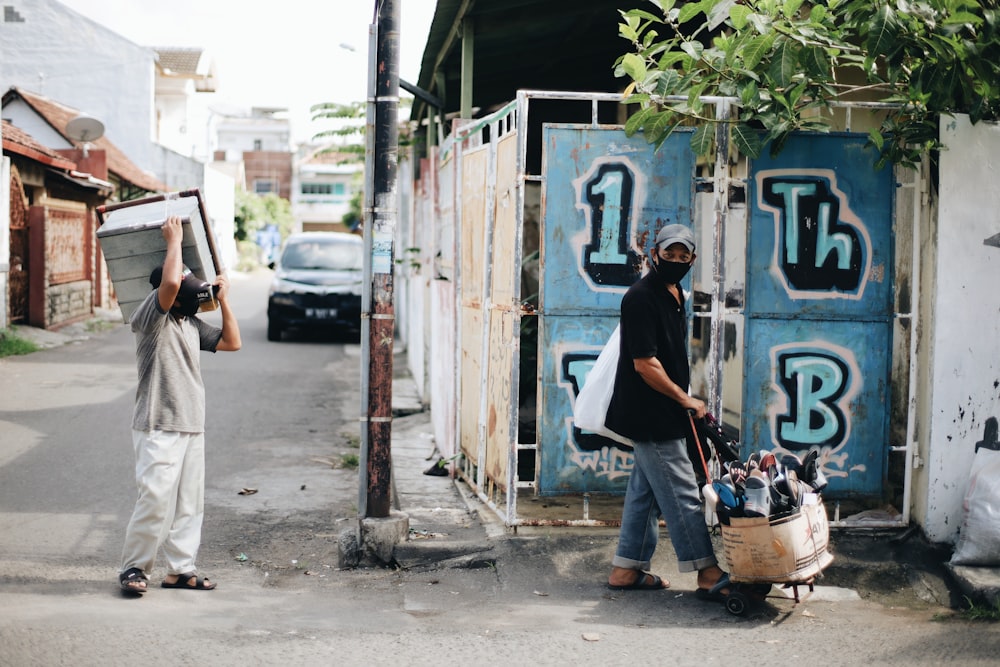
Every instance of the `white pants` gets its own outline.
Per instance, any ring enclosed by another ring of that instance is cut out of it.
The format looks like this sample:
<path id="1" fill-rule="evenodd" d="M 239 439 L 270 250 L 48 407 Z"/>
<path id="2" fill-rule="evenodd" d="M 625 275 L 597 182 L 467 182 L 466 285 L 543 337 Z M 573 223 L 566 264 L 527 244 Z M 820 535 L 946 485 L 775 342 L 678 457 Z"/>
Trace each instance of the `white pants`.
<path id="1" fill-rule="evenodd" d="M 158 550 L 162 547 L 167 566 L 167 574 L 182 574 L 196 571 L 195 562 L 200 545 L 204 511 L 204 434 L 157 431 L 146 432 L 133 430 L 138 498 L 126 534 L 122 558 L 121 573 L 135 566 L 147 574 L 152 571 Z"/>

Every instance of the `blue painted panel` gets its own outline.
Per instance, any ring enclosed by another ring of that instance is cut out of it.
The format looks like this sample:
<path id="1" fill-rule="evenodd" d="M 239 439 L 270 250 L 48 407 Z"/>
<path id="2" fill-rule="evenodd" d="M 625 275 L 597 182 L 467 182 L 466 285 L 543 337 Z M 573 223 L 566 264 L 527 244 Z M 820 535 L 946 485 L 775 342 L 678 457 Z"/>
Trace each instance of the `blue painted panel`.
<path id="1" fill-rule="evenodd" d="M 582 432 L 572 423 L 573 403 L 604 344 L 619 321 L 617 315 L 604 317 L 551 316 L 544 318 L 540 327 L 541 372 L 542 376 L 540 409 L 538 417 L 539 464 L 537 473 L 538 495 L 556 495 L 582 492 L 623 494 L 633 462 L 631 453 L 613 441 L 595 434 Z"/>
<path id="2" fill-rule="evenodd" d="M 766 152 L 753 162 L 750 183 L 751 214 L 747 266 L 747 315 L 780 314 L 800 317 L 881 319 L 890 315 L 892 304 L 892 227 L 894 183 L 891 169 L 874 170 L 875 150 L 865 148 L 866 136 L 853 134 L 816 135 L 793 135 L 779 156 L 772 158 Z"/>
<path id="3" fill-rule="evenodd" d="M 611 440 L 576 430 L 572 422 L 573 399 L 610 333 L 618 323 L 621 299 L 628 287 L 638 279 L 655 231 L 665 224 L 677 222 L 691 226 L 694 162 L 689 145 L 689 132 L 677 132 L 657 150 L 638 135 L 628 138 L 621 129 L 547 125 L 544 130 L 544 208 L 541 233 L 542 266 L 539 335 L 541 390 L 538 405 L 538 448 L 537 491 L 541 496 L 588 492 L 623 495 L 632 466 L 632 454 Z"/>
<path id="4" fill-rule="evenodd" d="M 866 136 L 853 134 L 794 135 L 776 159 L 767 154 L 751 164 L 747 272 L 743 428 L 744 455 L 756 448 L 800 453 L 818 447 L 821 465 L 830 482 L 826 496 L 880 496 L 884 487 L 888 444 L 892 304 L 894 183 L 891 170 L 874 170 L 875 152 L 864 147 Z"/>
<path id="5" fill-rule="evenodd" d="M 744 460 L 749 452 L 762 449 L 800 454 L 812 448 L 819 448 L 821 466 L 830 483 L 825 497 L 880 496 L 886 472 L 889 404 L 889 358 L 885 348 L 890 336 L 890 323 L 774 319 L 756 318 L 747 320 L 742 444 Z"/>
<path id="6" fill-rule="evenodd" d="M 650 236 L 665 224 L 677 222 L 691 226 L 694 162 L 689 146 L 689 132 L 677 131 L 656 151 L 640 134 L 627 138 L 623 130 L 572 126 L 547 125 L 544 130 L 543 173 L 545 177 L 544 217 L 542 227 L 543 270 L 540 307 L 546 315 L 578 313 L 618 312 L 622 294 L 640 276 L 641 260 L 648 252 Z"/>

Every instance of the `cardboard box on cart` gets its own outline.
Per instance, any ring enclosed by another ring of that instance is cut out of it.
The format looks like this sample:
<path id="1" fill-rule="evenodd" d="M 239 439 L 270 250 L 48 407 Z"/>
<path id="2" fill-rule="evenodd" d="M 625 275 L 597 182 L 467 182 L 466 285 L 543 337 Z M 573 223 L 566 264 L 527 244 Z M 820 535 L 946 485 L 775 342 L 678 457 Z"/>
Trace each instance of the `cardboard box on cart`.
<path id="1" fill-rule="evenodd" d="M 722 525 L 723 554 L 728 566 L 731 579 L 736 582 L 777 583 L 804 582 L 821 573 L 834 559 L 829 550 L 829 523 L 823 503 L 817 500 L 815 504 L 803 505 L 798 513 L 780 518 L 731 518 L 728 526 Z"/>
<path id="2" fill-rule="evenodd" d="M 193 274 L 212 284 L 222 269 L 218 257 L 215 240 L 199 191 L 194 189 L 98 207 L 97 212 L 100 223 L 97 235 L 124 321 L 128 323 L 133 312 L 152 289 L 148 279 L 154 268 L 162 264 L 166 254 L 166 246 L 161 229 L 167 218 L 174 215 L 181 217 L 184 232 L 182 244 L 182 262 Z M 213 300 L 200 306 L 202 311 L 214 310 L 218 304 Z"/>

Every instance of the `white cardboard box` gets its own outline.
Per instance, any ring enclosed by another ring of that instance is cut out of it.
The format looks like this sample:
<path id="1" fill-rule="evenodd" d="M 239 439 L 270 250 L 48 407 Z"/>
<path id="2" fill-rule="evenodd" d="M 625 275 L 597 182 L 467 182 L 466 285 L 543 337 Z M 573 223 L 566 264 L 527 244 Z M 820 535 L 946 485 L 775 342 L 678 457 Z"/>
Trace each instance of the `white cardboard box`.
<path id="1" fill-rule="evenodd" d="M 821 573 L 832 561 L 833 557 L 829 550 L 829 524 L 824 505 L 820 502 L 812 505 L 804 505 L 797 514 L 772 520 L 767 518 L 730 518 L 730 525 L 721 527 L 724 554 L 731 580 L 735 582 L 782 583 L 803 582 Z"/>
<path id="2" fill-rule="evenodd" d="M 168 216 L 176 215 L 182 218 L 184 233 L 182 244 L 182 261 L 195 275 L 212 284 L 222 269 L 219 262 L 214 238 L 199 191 L 195 189 L 99 207 L 97 211 L 100 223 L 97 234 L 124 321 L 128 322 L 133 312 L 152 289 L 148 279 L 152 270 L 163 263 L 166 253 L 166 246 L 161 230 Z M 201 310 L 215 308 L 214 302 Z"/>

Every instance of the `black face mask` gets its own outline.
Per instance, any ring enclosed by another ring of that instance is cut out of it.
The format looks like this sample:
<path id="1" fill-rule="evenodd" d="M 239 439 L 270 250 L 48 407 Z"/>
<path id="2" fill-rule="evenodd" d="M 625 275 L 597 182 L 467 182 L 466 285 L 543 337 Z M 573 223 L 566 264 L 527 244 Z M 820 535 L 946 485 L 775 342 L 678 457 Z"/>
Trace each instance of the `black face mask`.
<path id="1" fill-rule="evenodd" d="M 192 299 L 188 300 L 180 300 L 180 305 L 172 309 L 176 313 L 182 316 L 187 317 L 193 316 L 198 313 L 200 306 L 200 302 L 196 299 Z"/>
<path id="2" fill-rule="evenodd" d="M 661 259 L 653 264 L 655 272 L 660 281 L 665 285 L 676 285 L 685 277 L 691 268 L 692 263 L 676 262 L 663 260 Z"/>

